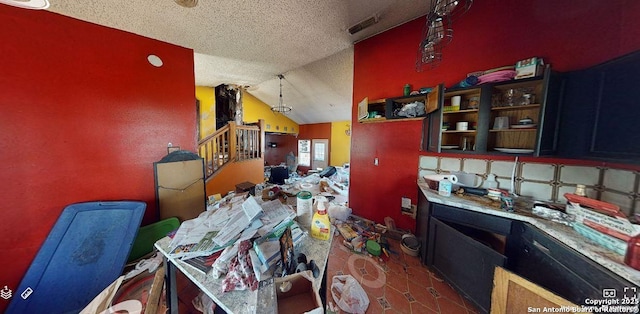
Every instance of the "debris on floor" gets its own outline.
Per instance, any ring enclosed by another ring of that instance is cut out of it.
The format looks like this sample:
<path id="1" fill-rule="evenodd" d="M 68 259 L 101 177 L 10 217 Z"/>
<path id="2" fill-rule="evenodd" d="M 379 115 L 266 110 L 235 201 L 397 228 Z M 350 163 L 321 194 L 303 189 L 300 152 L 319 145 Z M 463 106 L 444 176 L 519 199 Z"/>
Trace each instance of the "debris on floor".
<path id="1" fill-rule="evenodd" d="M 410 241 L 416 237 L 410 231 L 396 228 L 393 219 L 389 217 L 385 217 L 385 225 L 378 224 L 370 220 L 351 214 L 345 221 L 336 223 L 336 228 L 343 239 L 342 244 L 352 252 L 369 256 L 383 265 L 392 257 L 397 258 L 400 256 L 400 250 L 405 251 L 405 248 L 401 245 L 396 251 L 390 247 L 388 239 L 399 240 L 403 243 L 403 237 L 407 239 L 411 244 L 409 249 L 413 255 L 418 253 L 414 242 Z"/>

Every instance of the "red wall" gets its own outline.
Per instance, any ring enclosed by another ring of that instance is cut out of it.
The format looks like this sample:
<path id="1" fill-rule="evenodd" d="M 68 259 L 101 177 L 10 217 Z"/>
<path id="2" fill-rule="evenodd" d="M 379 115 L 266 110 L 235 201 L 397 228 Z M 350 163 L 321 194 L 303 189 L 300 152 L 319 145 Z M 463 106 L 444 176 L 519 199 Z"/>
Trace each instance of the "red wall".
<path id="1" fill-rule="evenodd" d="M 426 18 L 420 18 L 358 43 L 354 47 L 353 123 L 351 155 L 350 204 L 355 214 L 380 222 L 387 216 L 393 217 L 399 227 L 415 230 L 415 220 L 400 214 L 401 196 L 407 196 L 417 203 L 417 188 L 416 184 L 422 121 L 391 122 L 374 124 L 357 123 L 357 103 L 365 97 L 373 99 L 401 96 L 404 84 L 411 84 L 414 89 L 436 85 L 442 82 L 448 87 L 464 78 L 467 73 L 513 64 L 519 60 L 534 56 L 543 57 L 555 70 L 562 71 L 584 68 L 633 51 L 640 49 L 640 3 L 632 0 L 607 2 L 597 0 L 577 1 L 542 0 L 538 1 L 514 1 L 485 0 L 474 2 L 469 12 L 453 23 L 453 41 L 443 49 L 443 62 L 434 69 L 416 72 L 415 65 L 418 45 Z M 374 166 L 375 157 L 379 158 L 379 166 Z"/>
<path id="2" fill-rule="evenodd" d="M 143 224 L 156 221 L 153 163 L 165 155 L 168 142 L 194 152 L 196 145 L 196 114 L 192 50 L 127 33 L 79 21 L 49 12 L 19 9 L 0 4 L 0 114 L 2 121 L 0 125 L 0 198 L 2 202 L 0 206 L 0 286 L 14 290 L 64 207 L 71 203 L 99 200 L 143 200 L 148 205 Z M 146 58 L 151 53 L 160 56 L 165 64 L 160 68 L 151 67 Z M 0 313 L 9 302 L 0 298 Z"/>
<path id="3" fill-rule="evenodd" d="M 265 137 L 266 146 L 265 151 L 265 165 L 279 165 L 282 163 L 286 163 L 286 157 L 289 152 L 293 152 L 296 157 L 298 155 L 297 148 L 297 139 L 294 135 L 290 134 L 266 134 Z M 277 147 L 273 148 L 269 147 L 269 143 L 276 143 Z"/>

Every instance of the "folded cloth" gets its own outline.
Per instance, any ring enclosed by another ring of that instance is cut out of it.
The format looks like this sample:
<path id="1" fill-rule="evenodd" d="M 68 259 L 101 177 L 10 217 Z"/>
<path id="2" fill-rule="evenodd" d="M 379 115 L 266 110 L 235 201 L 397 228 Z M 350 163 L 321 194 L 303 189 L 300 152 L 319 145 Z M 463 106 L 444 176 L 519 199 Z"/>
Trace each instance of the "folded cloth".
<path id="1" fill-rule="evenodd" d="M 516 74 L 516 71 L 512 70 L 500 70 L 502 71 L 498 71 L 486 74 L 478 77 L 478 83 L 481 84 L 491 82 L 497 82 L 510 80 L 514 78 Z"/>

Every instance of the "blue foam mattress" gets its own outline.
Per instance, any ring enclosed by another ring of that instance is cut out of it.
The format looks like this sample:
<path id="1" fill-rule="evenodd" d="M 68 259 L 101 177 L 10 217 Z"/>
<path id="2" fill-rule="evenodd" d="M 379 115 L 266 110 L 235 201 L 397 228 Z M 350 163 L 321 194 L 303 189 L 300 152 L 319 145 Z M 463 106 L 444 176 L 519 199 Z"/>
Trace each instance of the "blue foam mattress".
<path id="1" fill-rule="evenodd" d="M 40 249 L 21 282 L 7 309 L 7 313 L 78 313 L 106 287 L 121 275 L 142 219 L 146 206 L 145 202 L 129 201 L 110 201 L 108 202 L 92 202 L 73 204 L 65 208 Z"/>

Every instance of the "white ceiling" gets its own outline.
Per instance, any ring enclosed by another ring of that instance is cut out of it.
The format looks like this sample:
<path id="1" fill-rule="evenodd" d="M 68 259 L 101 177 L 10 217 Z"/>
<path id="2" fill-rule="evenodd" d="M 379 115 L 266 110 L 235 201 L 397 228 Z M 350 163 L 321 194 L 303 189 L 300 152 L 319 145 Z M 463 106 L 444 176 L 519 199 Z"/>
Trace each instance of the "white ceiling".
<path id="1" fill-rule="evenodd" d="M 430 0 L 200 0 L 197 6 L 192 8 L 181 7 L 172 0 L 110 0 L 104 1 L 50 0 L 49 11 L 194 49 L 195 79 L 198 86 L 216 86 L 220 84 L 247 86 L 250 93 L 271 106 L 278 105 L 279 83 L 277 74 L 284 74 L 283 97 L 285 104 L 294 107 L 288 117 L 300 124 L 319 123 L 351 119 L 353 68 L 353 43 L 423 15 L 427 12 Z M 379 23 L 354 35 L 349 35 L 348 28 L 375 14 L 379 14 Z"/>

